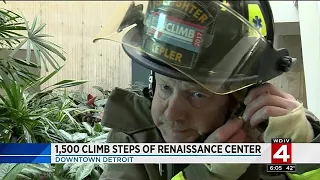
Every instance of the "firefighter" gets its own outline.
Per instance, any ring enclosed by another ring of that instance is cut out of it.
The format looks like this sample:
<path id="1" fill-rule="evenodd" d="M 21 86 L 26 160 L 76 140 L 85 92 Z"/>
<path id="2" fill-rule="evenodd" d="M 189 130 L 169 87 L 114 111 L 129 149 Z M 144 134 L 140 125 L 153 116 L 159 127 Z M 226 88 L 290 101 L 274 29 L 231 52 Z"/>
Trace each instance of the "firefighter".
<path id="1" fill-rule="evenodd" d="M 285 138 L 291 138 L 293 142 L 318 142 L 320 126 L 316 117 L 291 95 L 266 82 L 290 70 L 295 58 L 290 57 L 286 49 L 273 49 L 274 26 L 271 8 L 268 1 L 147 1 L 142 4 L 129 3 L 121 2 L 112 19 L 95 40 L 105 39 L 120 43 L 128 56 L 133 60 L 151 70 L 149 87 L 143 90 L 143 96 L 120 88 L 115 88 L 108 99 L 105 109 L 103 120 L 103 125 L 112 128 L 108 138 L 108 142 L 117 143 L 155 143 L 164 142 L 168 143 L 189 142 L 205 143 L 258 142 L 270 142 L 272 137 Z M 237 179 L 241 180 L 278 179 L 320 179 L 318 165 L 297 165 L 297 173 L 293 174 L 286 173 L 272 174 L 266 173 L 262 165 L 248 164 L 131 164 L 109 164 L 100 179 L 143 180 L 221 180 Z"/>

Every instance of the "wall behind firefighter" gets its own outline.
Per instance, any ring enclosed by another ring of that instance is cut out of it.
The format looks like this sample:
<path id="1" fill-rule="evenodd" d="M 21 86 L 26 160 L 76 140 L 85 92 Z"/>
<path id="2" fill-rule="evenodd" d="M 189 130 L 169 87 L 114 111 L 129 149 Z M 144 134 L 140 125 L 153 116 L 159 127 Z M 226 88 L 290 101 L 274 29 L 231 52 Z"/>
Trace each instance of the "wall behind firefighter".
<path id="1" fill-rule="evenodd" d="M 77 90 L 92 93 L 98 93 L 91 86 L 100 86 L 106 89 L 111 89 L 115 87 L 121 87 L 126 88 L 135 83 L 147 83 L 147 76 L 149 71 L 137 64 L 132 62 L 124 53 L 121 46 L 110 42 L 102 41 L 95 43 L 92 42 L 94 37 L 105 24 L 113 18 L 109 15 L 112 13 L 117 2 L 113 1 L 95 1 L 91 2 L 75 1 L 66 1 L 62 2 L 54 1 L 8 1 L 7 4 L 2 3 L 1 7 L 9 9 L 24 15 L 30 22 L 37 15 L 39 22 L 47 24 L 43 32 L 55 36 L 49 39 L 63 48 L 67 61 L 60 63 L 65 65 L 61 72 L 47 83 L 43 85 L 44 87 L 55 83 L 64 79 L 88 80 L 89 82 L 78 87 Z M 301 49 L 300 36 L 281 36 L 276 39 L 276 47 L 287 47 L 290 53 L 297 57 L 299 61 L 296 67 L 290 72 L 270 81 L 272 83 L 295 96 L 298 99 L 306 104 L 305 88 L 304 81 L 303 66 L 301 54 Z M 43 68 L 40 73 L 43 75 L 47 74 Z"/>

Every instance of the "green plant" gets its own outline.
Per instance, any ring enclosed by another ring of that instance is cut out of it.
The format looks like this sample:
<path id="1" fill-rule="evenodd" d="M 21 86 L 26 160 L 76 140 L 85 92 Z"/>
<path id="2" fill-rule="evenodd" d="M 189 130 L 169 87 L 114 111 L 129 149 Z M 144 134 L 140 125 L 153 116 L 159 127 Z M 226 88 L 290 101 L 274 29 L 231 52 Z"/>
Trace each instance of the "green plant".
<path id="1" fill-rule="evenodd" d="M 25 164 L 0 164 L 0 179 L 3 180 L 9 180 L 16 179 L 17 175 L 25 168 L 28 166 Z"/>
<path id="2" fill-rule="evenodd" d="M 38 25 L 37 16 L 33 21 L 31 26 L 29 26 L 29 22 L 23 17 L 11 11 L 3 9 L 0 9 L 0 44 L 2 48 L 1 51 L 2 51 L 0 61 L 0 76 L 2 80 L 10 79 L 16 81 L 20 83 L 29 83 L 35 80 L 38 76 L 29 72 L 28 68 L 39 68 L 42 62 L 47 72 L 49 63 L 56 71 L 60 66 L 56 59 L 52 56 L 54 55 L 58 56 L 61 60 L 66 60 L 65 56 L 58 50 L 62 50 L 62 48 L 51 42 L 45 39 L 52 36 L 45 34 L 43 34 L 42 31 L 47 24 L 42 24 Z M 16 54 L 23 46 L 26 46 L 26 56 L 22 59 L 17 57 Z M 37 62 L 31 62 L 31 56 L 33 53 Z M 10 53 L 4 53 L 7 51 L 13 49 Z"/>
<path id="3" fill-rule="evenodd" d="M 80 122 L 86 122 L 90 124 L 91 126 L 95 122 L 100 122 L 102 118 L 103 114 L 104 106 L 105 105 L 110 94 L 110 91 L 106 90 L 105 91 L 102 87 L 96 86 L 92 87 L 98 90 L 101 94 L 101 96 L 95 96 L 91 94 L 88 94 L 76 91 L 77 92 L 72 92 L 69 94 L 69 98 L 71 98 L 78 108 L 91 109 L 94 111 L 87 112 L 83 114 L 76 116 L 76 119 Z"/>
<path id="4" fill-rule="evenodd" d="M 92 127 L 88 122 L 79 122 L 76 117 L 91 111 L 102 112 L 100 111 L 83 107 L 79 107 L 70 99 L 70 95 L 65 91 L 60 91 L 54 88 L 61 86 L 61 83 L 56 83 L 60 85 L 49 90 L 36 93 L 30 95 L 25 93 L 24 89 L 13 83 L 10 87 L 2 81 L 2 85 L 6 91 L 7 97 L 0 96 L 1 100 L 0 106 L 1 112 L 7 112 L 0 115 L 1 135 L 1 142 L 66 142 L 101 143 L 106 142 L 109 129 L 102 126 L 100 122 L 94 122 Z M 14 166 L 10 169 L 11 165 L 4 164 L 2 169 L 7 169 L 7 173 L 4 177 L 11 177 L 15 175 L 20 178 L 27 179 L 33 179 L 40 176 L 45 179 L 83 179 L 90 176 L 90 179 L 98 179 L 103 170 L 103 164 L 97 164 L 84 165 L 78 164 L 64 164 L 62 169 L 59 170 L 60 164 L 55 165 L 47 164 L 36 165 Z"/>
<path id="5" fill-rule="evenodd" d="M 45 90 L 31 94 L 27 90 L 30 86 L 22 86 L 15 81 L 0 81 L 0 87 L 5 91 L 4 95 L 0 95 L 0 130 L 1 134 L 0 138 L 0 142 L 25 142 L 30 143 L 63 141 L 62 138 L 57 136 L 58 128 L 55 124 L 56 121 L 63 122 L 63 118 L 59 117 L 61 112 L 69 113 L 66 108 L 61 107 L 61 104 L 64 105 L 69 102 L 65 99 L 61 99 L 59 95 L 51 93 L 56 89 L 75 86 L 86 82 L 84 81 L 68 81 L 64 80 L 51 86 L 50 90 L 45 89 Z M 55 71 L 45 78 L 41 78 L 33 83 L 31 86 L 35 84 L 42 84 L 59 71 Z M 71 109 L 70 111 L 75 109 Z"/>
<path id="6" fill-rule="evenodd" d="M 69 179 L 80 180 L 87 179 L 94 180 L 98 180 L 102 173 L 105 168 L 105 164 L 82 164 L 76 163 L 74 164 L 58 164 L 54 165 L 48 164 L 0 164 L 0 179 L 5 180 L 20 179 L 29 180 L 33 179 L 52 180 L 71 180 Z"/>
<path id="7" fill-rule="evenodd" d="M 56 75 L 62 68 L 54 57 L 55 56 L 65 60 L 60 47 L 45 39 L 50 35 L 41 33 L 46 24 L 37 25 L 37 17 L 33 20 L 31 27 L 25 18 L 11 11 L 0 9 L 0 44 L 1 48 L 0 54 L 0 143 L 55 143 L 64 142 L 73 143 L 78 142 L 89 143 L 93 142 L 100 143 L 106 142 L 109 129 L 101 125 L 100 116 L 103 111 L 103 106 L 108 96 L 108 91 L 102 91 L 104 97 L 100 98 L 79 92 L 70 93 L 67 88 L 80 85 L 87 81 L 63 80 L 39 91 L 34 87 L 39 87 Z M 0 179 L 68 179 L 98 179 L 103 170 L 103 164 L 91 164 L 87 165 L 75 164 L 0 164 Z M 30 72 L 30 68 L 40 68 L 41 63 L 48 72 L 48 63 L 55 69 L 48 76 L 40 77 Z M 26 46 L 26 56 L 22 59 L 17 57 L 16 54 L 23 46 Z M 31 54 L 35 56 L 36 62 L 31 61 Z M 76 93 L 80 97 L 87 97 L 80 99 L 76 99 Z M 10 53 L 6 53 L 9 49 Z"/>
<path id="8" fill-rule="evenodd" d="M 101 143 L 106 142 L 109 129 L 102 126 L 100 122 L 94 122 L 92 125 L 87 122 L 82 122 L 76 117 L 83 116 L 88 112 L 103 112 L 100 110 L 75 104 L 73 99 L 71 99 L 72 95 L 65 90 L 58 90 L 61 88 L 69 87 L 83 83 L 83 81 L 77 81 L 65 80 L 54 85 L 42 91 L 31 94 L 27 91 L 28 87 L 21 86 L 14 81 L 10 83 L 4 81 L 0 82 L 0 85 L 5 91 L 6 96 L 0 95 L 0 142 L 4 143 L 13 142 L 19 142 L 36 143 L 45 142 L 49 143 L 56 142 L 89 142 Z M 12 166 L 12 172 L 9 165 L 2 168 L 8 170 L 6 177 L 12 177 L 15 171 L 16 176 L 26 179 L 37 177 L 45 177 L 45 179 L 80 179 L 86 177 L 93 179 L 101 174 L 103 170 L 101 164 L 94 164 L 86 166 L 80 166 L 80 164 L 65 164 L 63 170 L 57 174 L 60 165 L 26 165 L 19 171 L 16 169 L 19 167 Z M 34 84 L 42 84 L 59 71 L 55 71 L 48 76 L 35 81 Z"/>

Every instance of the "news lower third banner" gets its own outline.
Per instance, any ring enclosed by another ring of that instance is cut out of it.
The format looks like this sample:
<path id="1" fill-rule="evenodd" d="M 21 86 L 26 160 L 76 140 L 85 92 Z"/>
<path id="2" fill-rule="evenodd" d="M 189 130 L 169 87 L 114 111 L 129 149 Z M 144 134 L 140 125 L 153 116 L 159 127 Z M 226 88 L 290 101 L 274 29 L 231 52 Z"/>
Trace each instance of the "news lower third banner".
<path id="1" fill-rule="evenodd" d="M 270 143 L 245 143 L 241 144 L 235 143 L 155 143 L 64 143 L 42 144 L 0 144 L 0 163 L 92 163 L 127 163 L 137 164 L 178 163 L 244 163 L 259 164 L 263 163 L 270 164 L 279 164 L 320 163 L 320 144 L 316 143 L 292 143 L 289 141 L 278 141 Z"/>

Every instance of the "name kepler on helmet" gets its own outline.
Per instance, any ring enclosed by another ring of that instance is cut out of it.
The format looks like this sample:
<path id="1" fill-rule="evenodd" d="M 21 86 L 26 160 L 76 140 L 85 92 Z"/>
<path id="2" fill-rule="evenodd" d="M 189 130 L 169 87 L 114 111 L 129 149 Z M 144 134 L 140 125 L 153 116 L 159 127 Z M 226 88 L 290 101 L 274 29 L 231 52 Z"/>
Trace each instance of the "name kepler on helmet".
<path id="1" fill-rule="evenodd" d="M 180 63 L 181 62 L 182 54 L 180 53 L 163 46 L 157 43 L 153 43 L 152 48 L 151 47 L 152 52 L 161 56 L 165 57 L 169 59 Z"/>

